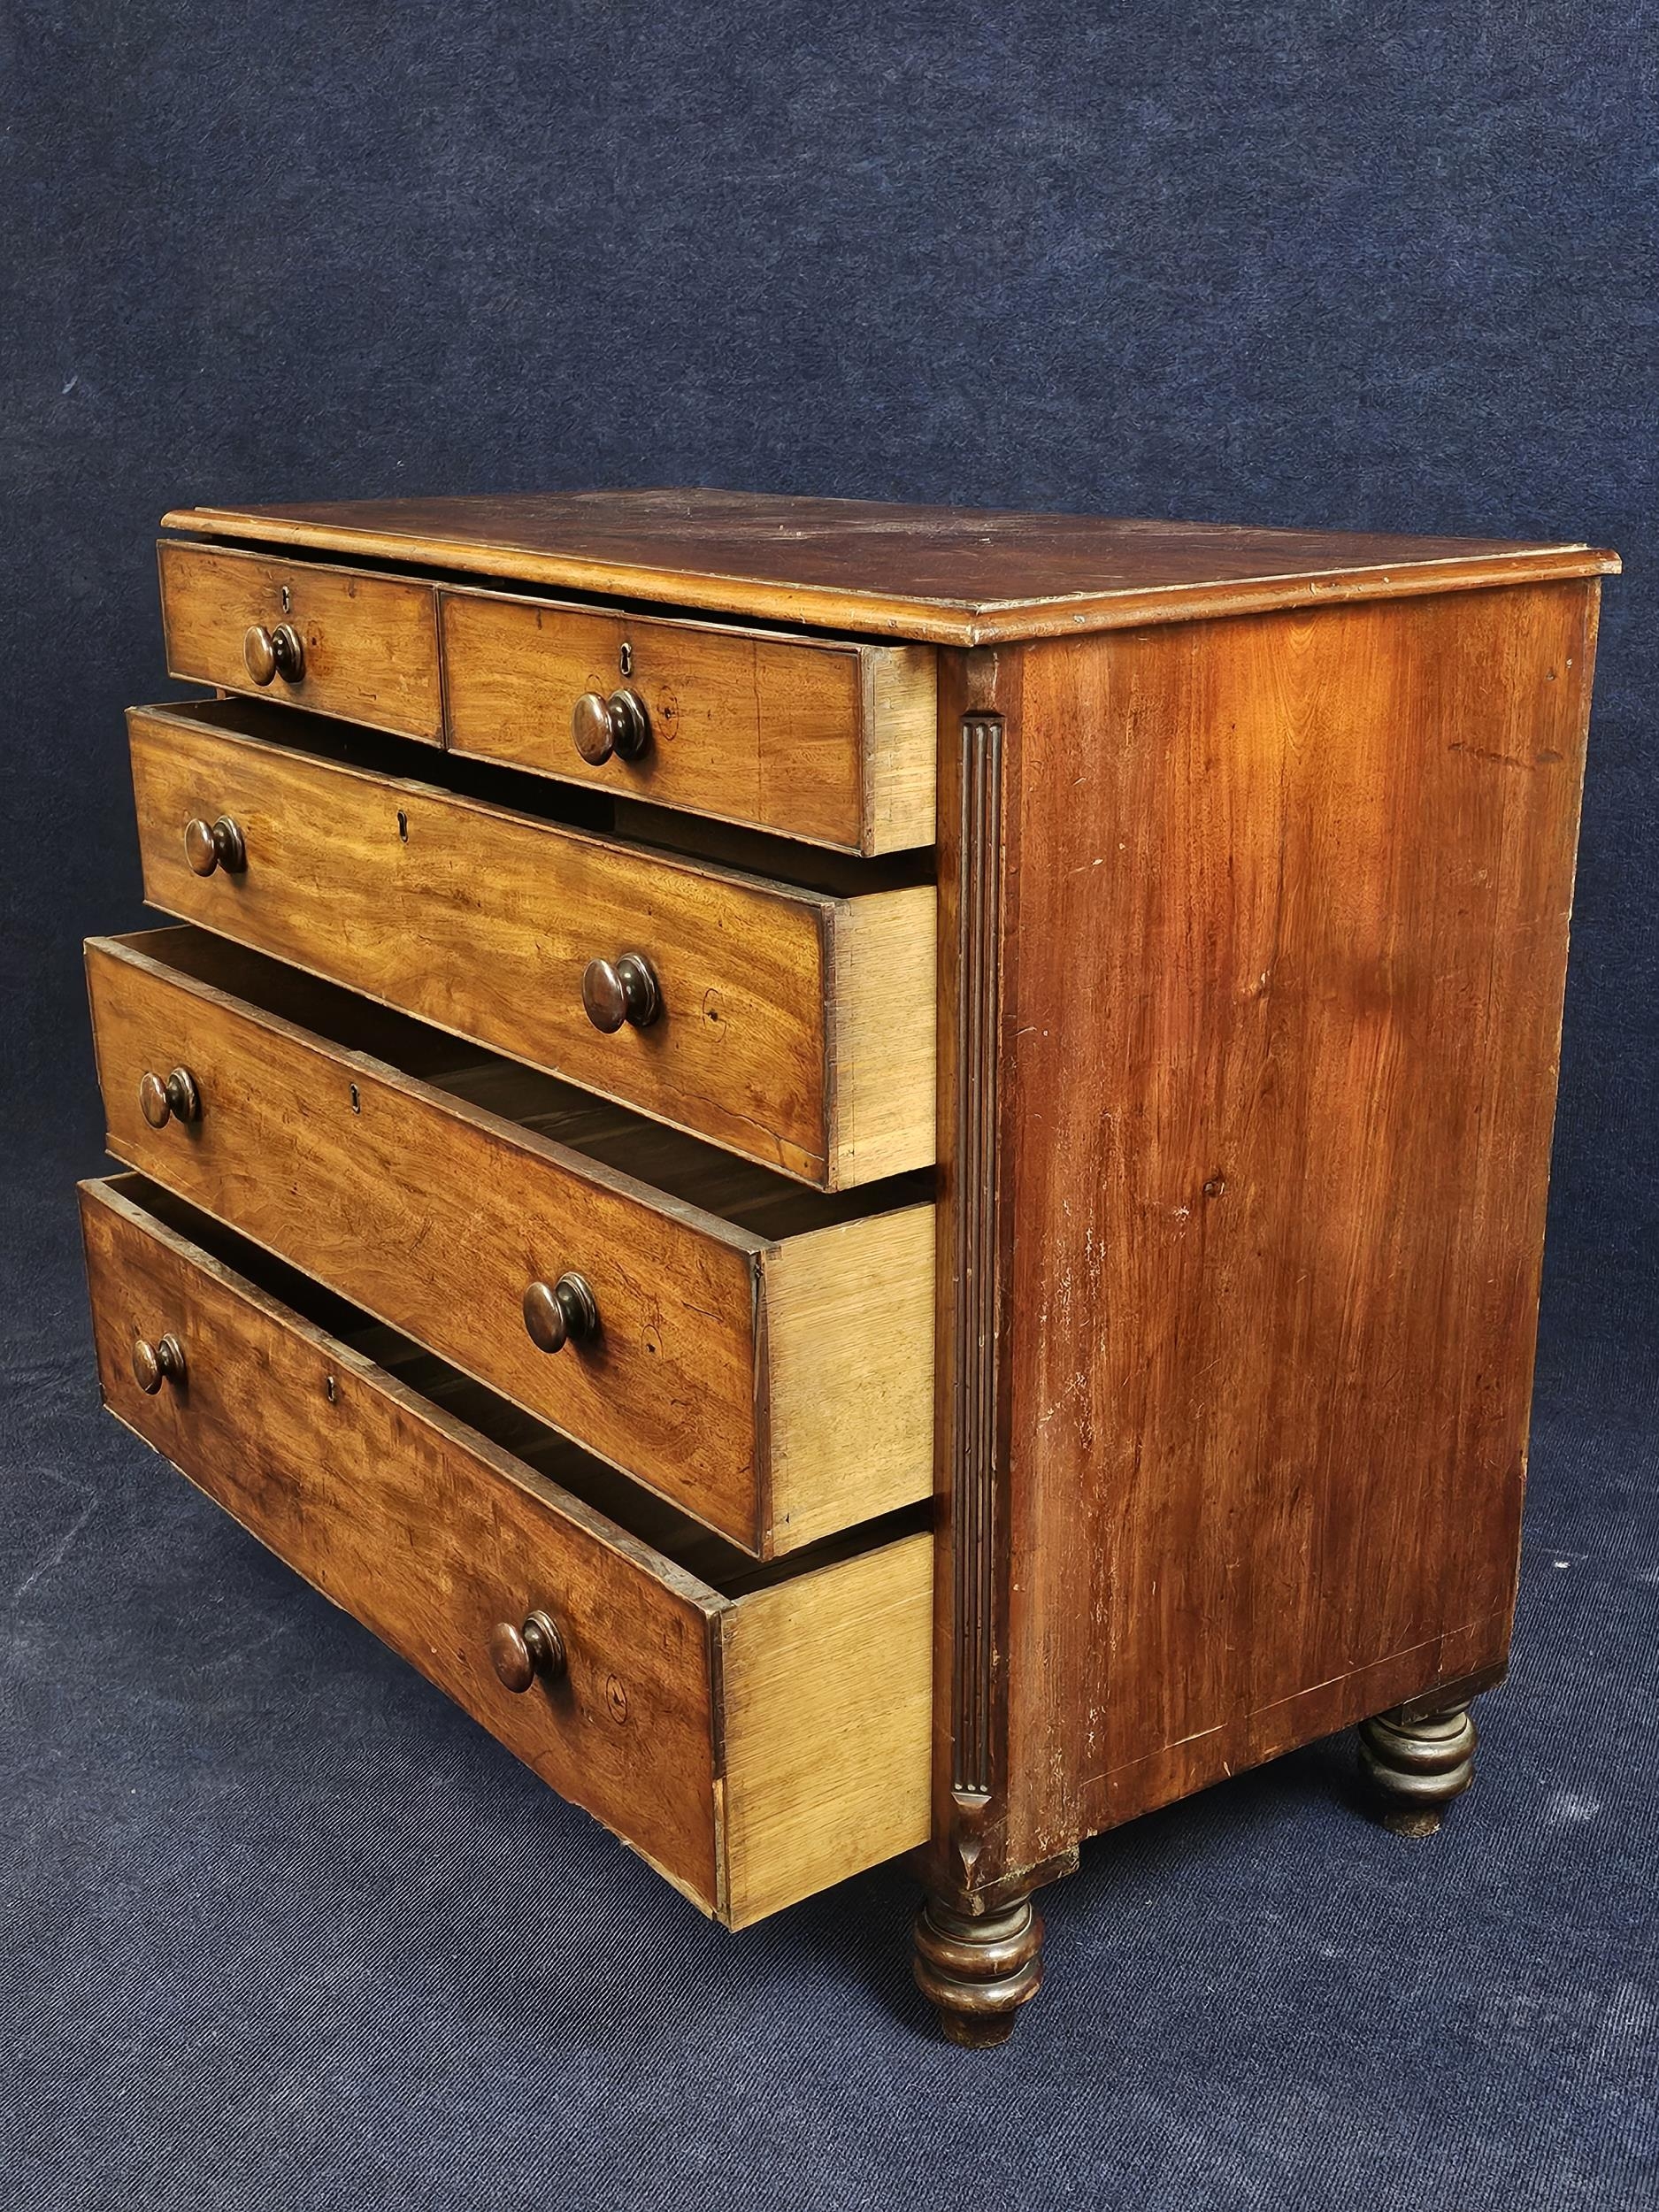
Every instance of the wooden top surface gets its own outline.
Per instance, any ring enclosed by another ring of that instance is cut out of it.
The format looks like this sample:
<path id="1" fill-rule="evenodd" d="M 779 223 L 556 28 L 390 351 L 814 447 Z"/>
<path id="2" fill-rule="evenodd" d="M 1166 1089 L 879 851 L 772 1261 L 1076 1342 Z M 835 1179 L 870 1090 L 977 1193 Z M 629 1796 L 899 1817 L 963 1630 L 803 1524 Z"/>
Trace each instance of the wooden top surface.
<path id="1" fill-rule="evenodd" d="M 204 535 L 433 566 L 492 578 L 826 627 L 970 645 L 1341 599 L 1375 598 L 1617 572 L 1617 556 L 1580 544 L 1546 545 L 962 510 L 690 489 L 387 500 L 239 509 L 202 508 L 169 512 L 163 526 Z"/>

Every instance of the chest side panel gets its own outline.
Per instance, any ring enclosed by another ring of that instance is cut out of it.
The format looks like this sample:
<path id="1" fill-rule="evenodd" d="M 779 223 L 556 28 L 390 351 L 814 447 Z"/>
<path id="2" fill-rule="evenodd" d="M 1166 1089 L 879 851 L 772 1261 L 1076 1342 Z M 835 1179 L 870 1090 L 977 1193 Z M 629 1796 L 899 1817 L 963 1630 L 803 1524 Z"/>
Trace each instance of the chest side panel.
<path id="1" fill-rule="evenodd" d="M 1021 902 L 1006 1064 L 1012 1397 L 1006 1448 L 1013 1600 L 1009 1634 L 1010 1860 L 1033 1865 L 1071 1840 L 1409 1695 L 1502 1659 L 1513 1598 L 1596 587 L 1572 583 L 1234 619 L 1030 648 L 1025 655 L 1018 840 Z"/>

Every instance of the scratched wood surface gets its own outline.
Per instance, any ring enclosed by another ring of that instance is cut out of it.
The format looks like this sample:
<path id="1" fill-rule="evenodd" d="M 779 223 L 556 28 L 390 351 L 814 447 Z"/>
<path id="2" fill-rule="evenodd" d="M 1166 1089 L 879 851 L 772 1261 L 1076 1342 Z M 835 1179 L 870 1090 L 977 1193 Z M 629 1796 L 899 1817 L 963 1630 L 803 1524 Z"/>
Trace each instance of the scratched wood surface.
<path id="1" fill-rule="evenodd" d="M 316 1329 L 145 1210 L 123 1187 L 84 1185 L 81 1207 L 100 1379 L 107 1406 L 316 1587 L 368 1626 L 565 1795 L 626 1837 L 678 1885 L 711 1908 L 717 1892 L 712 1688 L 709 1656 L 718 1595 L 620 1532 L 329 1334 Z M 549 1604 L 571 1653 L 570 1678 L 553 1694 L 510 1694 L 495 1678 L 488 1647 L 494 1624 Z M 132 1378 L 133 1339 L 176 1334 L 187 1356 L 187 1386 L 143 1395 Z M 613 1676 L 625 1686 L 627 1724 L 618 1725 L 608 1686 Z"/>
<path id="2" fill-rule="evenodd" d="M 172 675 L 440 745 L 443 733 L 436 595 L 426 583 L 366 575 L 315 562 L 288 561 L 215 547 L 193 547 L 163 541 L 158 549 L 162 615 L 167 668 Z M 243 655 L 247 631 L 256 624 L 273 630 L 285 623 L 295 628 L 303 642 L 304 669 L 295 681 L 278 675 L 265 687 L 253 683 Z"/>
<path id="3" fill-rule="evenodd" d="M 1087 1833 L 1431 1686 L 1502 1665 L 1515 1586 L 1555 1074 L 1597 588 L 1571 583 L 1233 620 L 1031 648 L 1019 682 L 1018 924 L 1002 1046 L 1012 1148 L 1002 1169 L 1012 1231 L 1005 1532 L 1019 1575 L 1010 1624 L 1006 1865 L 1036 1865 Z"/>
<path id="4" fill-rule="evenodd" d="M 206 536 L 265 541 L 787 622 L 965 645 L 1351 596 L 1388 596 L 1614 570 L 1613 556 L 1586 547 L 1242 527 L 1088 516 L 1017 514 L 692 489 L 358 501 L 334 504 L 182 509 L 164 518 L 164 526 Z"/>
<path id="5" fill-rule="evenodd" d="M 931 1208 L 833 1221 L 833 1204 L 785 1186 L 810 1225 L 774 1240 L 703 1207 L 703 1192 L 753 1219 L 772 1218 L 779 1201 L 763 1172 L 602 1106 L 603 1159 L 581 1143 L 595 1102 L 512 1068 L 442 1069 L 466 1048 L 207 933 L 180 927 L 88 942 L 88 975 L 110 1151 L 609 1459 L 747 1549 L 766 1557 L 926 1495 L 931 1486 Z M 520 1317 L 526 1286 L 570 1269 L 589 1283 L 602 1318 L 598 1337 L 549 1356 L 533 1344 Z M 199 1120 L 151 1127 L 139 1106 L 142 1078 L 188 1067 L 202 1102 Z"/>
<path id="6" fill-rule="evenodd" d="M 81 1209 L 100 1379 L 109 1409 L 308 1580 L 378 1634 L 567 1799 L 593 1813 L 710 1915 L 741 1926 L 915 1845 L 926 1832 L 931 1536 L 915 1532 L 817 1563 L 712 1587 L 447 1409 L 442 1369 L 434 1394 L 300 1315 L 156 1211 L 139 1178 L 82 1185 Z M 488 1654 L 492 1627 L 539 1606 L 553 1613 L 568 1655 L 564 1677 L 515 1695 L 499 1683 Z M 147 1397 L 132 1379 L 133 1340 L 166 1333 L 185 1348 L 186 1378 Z"/>
<path id="7" fill-rule="evenodd" d="M 933 1000 L 913 995 L 914 973 L 931 969 L 934 902 L 928 886 L 872 893 L 872 957 L 849 972 L 843 949 L 859 942 L 858 899 L 847 902 L 583 833 L 420 782 L 242 735 L 235 703 L 132 710 L 128 721 L 146 898 L 152 903 L 825 1188 L 849 1187 L 929 1164 L 933 1142 Z M 657 975 L 663 1010 L 650 1026 L 601 1034 L 583 1011 L 582 978 L 588 961 L 640 953 Z M 242 873 L 193 874 L 182 842 L 186 821 L 226 814 L 242 828 L 248 859 Z M 909 961 L 890 957 L 894 938 L 913 949 Z"/>
<path id="8" fill-rule="evenodd" d="M 927 648 L 790 639 L 728 625 L 652 620 L 617 609 L 563 606 L 503 594 L 445 590 L 440 598 L 449 748 L 643 800 L 872 855 L 931 843 L 933 831 L 934 657 Z M 651 734 L 641 756 L 590 765 L 577 753 L 571 736 L 572 707 L 584 692 L 608 695 L 624 687 L 643 703 Z"/>

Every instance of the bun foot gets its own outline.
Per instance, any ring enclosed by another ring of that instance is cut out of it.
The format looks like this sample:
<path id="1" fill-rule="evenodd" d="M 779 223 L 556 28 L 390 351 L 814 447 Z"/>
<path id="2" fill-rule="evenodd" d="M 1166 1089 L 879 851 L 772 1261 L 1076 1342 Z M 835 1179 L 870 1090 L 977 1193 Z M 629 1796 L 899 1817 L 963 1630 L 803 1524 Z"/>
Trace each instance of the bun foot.
<path id="1" fill-rule="evenodd" d="M 913 1970 L 918 1986 L 933 2006 L 941 2032 L 948 2039 L 966 2048 L 987 2047 L 1005 2041 L 1012 2032 L 1018 2008 L 1035 1995 L 1041 1981 L 1043 1924 L 1028 1897 L 1002 1911 L 977 1917 L 960 1915 L 932 1899 L 926 1900 L 915 1921 Z"/>
<path id="2" fill-rule="evenodd" d="M 1399 1707 L 1364 1722 L 1360 1728 L 1360 1766 L 1381 1822 L 1396 1834 L 1423 1839 L 1440 1830 L 1447 1805 L 1471 1785 L 1477 1732 L 1466 1703 L 1426 1717 L 1408 1720 Z"/>

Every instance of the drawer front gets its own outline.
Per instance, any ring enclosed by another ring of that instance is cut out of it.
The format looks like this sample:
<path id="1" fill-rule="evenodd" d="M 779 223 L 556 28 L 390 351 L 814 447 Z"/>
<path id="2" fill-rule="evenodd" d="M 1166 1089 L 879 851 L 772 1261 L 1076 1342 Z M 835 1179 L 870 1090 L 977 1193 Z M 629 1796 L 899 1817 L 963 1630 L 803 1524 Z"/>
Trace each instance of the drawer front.
<path id="1" fill-rule="evenodd" d="M 443 740 L 435 593 L 424 584 L 267 557 L 164 542 L 159 549 L 161 597 L 168 670 L 174 676 L 306 709 L 437 745 Z M 286 625 L 298 641 L 298 662 L 277 634 Z"/>
<path id="2" fill-rule="evenodd" d="M 318 1588 L 381 1637 L 555 1788 L 620 1834 L 706 1910 L 739 1925 L 926 1839 L 928 1815 L 932 1538 L 917 1534 L 734 1599 L 715 1592 L 147 1211 L 135 1178 L 81 1187 L 81 1213 L 101 1385 L 109 1408 Z M 517 1693 L 497 1678 L 491 1640 L 535 1610 L 553 1620 L 564 1662 Z"/>
<path id="3" fill-rule="evenodd" d="M 769 1557 L 931 1493 L 932 1207 L 919 1206 L 772 1243 L 409 1075 L 167 964 L 167 947 L 188 931 L 88 945 L 88 976 L 111 1152 L 521 1405 L 754 1554 Z M 524 1319 L 526 1289 L 574 1271 L 590 1287 L 599 1326 L 549 1354 L 531 1340 Z M 154 1095 L 176 1068 L 189 1076 L 183 1114 Z M 883 1407 L 879 1434 L 864 1419 L 874 1397 Z"/>
<path id="4" fill-rule="evenodd" d="M 83 1188 L 82 1217 L 100 1379 L 108 1407 L 311 1582 L 380 1636 L 559 1791 L 623 1833 L 673 1878 L 705 1901 L 714 1894 L 712 1643 L 715 1602 L 691 1580 L 652 1571 L 651 1555 L 559 1500 L 559 1493 L 334 1340 L 306 1325 L 104 1185 Z M 498 1682 L 489 1657 L 492 1631 L 540 1606 L 553 1611 L 569 1658 L 567 1677 L 551 1691 L 514 1695 Z M 135 1344 L 157 1346 L 169 1335 L 182 1348 L 186 1374 L 146 1394 L 134 1375 Z"/>
<path id="5" fill-rule="evenodd" d="M 928 887 L 841 901 L 619 845 L 397 779 L 382 778 L 229 734 L 189 714 L 141 710 L 128 718 L 146 897 L 157 905 L 822 1187 L 841 1187 L 930 1163 L 933 1153 L 933 894 Z M 583 1010 L 584 972 L 595 960 L 615 964 L 626 953 L 648 963 L 658 993 L 655 1018 L 603 1033 Z M 185 826 L 235 823 L 241 864 L 193 872 Z M 882 1018 L 896 995 L 905 1019 Z"/>
<path id="6" fill-rule="evenodd" d="M 461 591 L 440 595 L 450 748 L 667 805 L 871 855 L 929 844 L 934 840 L 935 677 L 932 648 L 809 641 Z M 572 730 L 580 702 L 587 753 L 621 744 L 599 761 L 584 758 Z M 613 726 L 599 727 L 596 705 L 621 693 L 632 702 L 612 710 Z"/>

